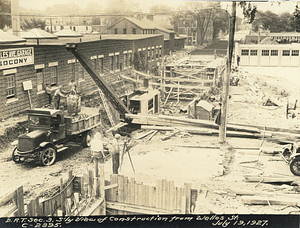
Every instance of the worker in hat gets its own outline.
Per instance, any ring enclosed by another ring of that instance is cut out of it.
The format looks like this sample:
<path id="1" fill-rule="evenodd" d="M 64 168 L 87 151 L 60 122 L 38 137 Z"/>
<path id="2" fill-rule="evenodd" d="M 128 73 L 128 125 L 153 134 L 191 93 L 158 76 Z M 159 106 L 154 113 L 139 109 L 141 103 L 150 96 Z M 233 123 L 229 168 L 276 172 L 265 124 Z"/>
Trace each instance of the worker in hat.
<path id="1" fill-rule="evenodd" d="M 118 174 L 118 171 L 120 163 L 120 152 L 122 152 L 124 145 L 123 141 L 122 143 L 121 135 L 119 134 L 115 134 L 114 138 L 112 142 L 112 164 L 113 174 Z"/>
<path id="2" fill-rule="evenodd" d="M 95 137 L 91 140 L 91 144 L 92 160 L 95 158 L 96 158 L 100 160 L 100 163 L 103 163 L 105 158 L 104 153 L 103 144 L 102 140 L 101 135 L 98 131 L 94 136 Z"/>

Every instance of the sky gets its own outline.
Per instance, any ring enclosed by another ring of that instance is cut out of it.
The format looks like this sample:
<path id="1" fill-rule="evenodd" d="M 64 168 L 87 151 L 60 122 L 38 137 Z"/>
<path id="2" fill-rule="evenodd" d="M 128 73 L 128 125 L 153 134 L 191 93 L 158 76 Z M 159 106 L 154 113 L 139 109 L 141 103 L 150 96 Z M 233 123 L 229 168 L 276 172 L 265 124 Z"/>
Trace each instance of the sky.
<path id="1" fill-rule="evenodd" d="M 57 4 L 68 4 L 72 2 L 84 8 L 90 2 L 96 2 L 105 7 L 109 1 L 114 1 L 112 0 L 19 0 L 19 5 L 27 9 L 38 10 L 44 11 L 46 7 L 51 6 Z M 270 10 L 277 14 L 281 13 L 286 12 L 292 13 L 294 11 L 297 1 L 279 1 L 282 3 L 278 6 L 278 1 L 272 1 L 266 2 L 268 1 L 261 2 L 253 1 L 253 3 L 257 5 L 259 10 L 265 11 Z M 146 0 L 135 0 L 140 3 L 140 7 L 143 12 L 148 12 L 149 8 L 154 5 L 159 5 L 161 4 L 168 5 L 173 8 L 177 8 L 185 0 L 150 0 L 152 1 Z M 227 6 L 229 11 L 231 7 L 230 1 L 221 1 L 221 4 L 225 9 Z M 238 15 L 242 15 L 242 10 L 238 7 L 237 9 Z M 300 0 L 299 1 L 299 7 L 300 5 Z"/>

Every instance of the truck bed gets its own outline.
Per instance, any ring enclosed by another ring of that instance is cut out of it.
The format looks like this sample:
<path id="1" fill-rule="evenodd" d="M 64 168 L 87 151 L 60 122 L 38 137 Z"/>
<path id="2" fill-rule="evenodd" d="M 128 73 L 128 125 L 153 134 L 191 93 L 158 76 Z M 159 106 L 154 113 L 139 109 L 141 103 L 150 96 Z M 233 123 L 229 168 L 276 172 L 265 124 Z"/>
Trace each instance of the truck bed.
<path id="1" fill-rule="evenodd" d="M 79 117 L 65 117 L 66 126 L 67 130 L 66 131 L 67 135 L 75 135 L 91 129 L 101 124 L 101 120 L 99 110 L 98 108 L 93 108 L 81 107 L 81 112 L 77 115 L 81 117 L 80 119 L 76 119 Z"/>

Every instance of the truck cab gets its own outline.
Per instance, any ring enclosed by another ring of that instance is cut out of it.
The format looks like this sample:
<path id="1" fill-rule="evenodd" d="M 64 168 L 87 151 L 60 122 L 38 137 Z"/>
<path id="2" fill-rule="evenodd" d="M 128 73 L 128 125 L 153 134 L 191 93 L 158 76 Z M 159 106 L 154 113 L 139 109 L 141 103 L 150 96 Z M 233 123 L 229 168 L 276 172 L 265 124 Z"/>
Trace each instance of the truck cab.
<path id="1" fill-rule="evenodd" d="M 29 158 L 41 160 L 43 165 L 50 165 L 54 163 L 56 156 L 56 152 L 57 148 L 55 144 L 66 138 L 66 132 L 64 120 L 64 115 L 62 110 L 50 109 L 34 109 L 27 111 L 28 115 L 28 133 L 23 134 L 19 136 L 17 141 L 17 145 L 13 152 L 12 158 L 16 163 L 20 163 L 24 161 Z M 43 159 L 41 156 L 41 153 L 45 155 Z"/>

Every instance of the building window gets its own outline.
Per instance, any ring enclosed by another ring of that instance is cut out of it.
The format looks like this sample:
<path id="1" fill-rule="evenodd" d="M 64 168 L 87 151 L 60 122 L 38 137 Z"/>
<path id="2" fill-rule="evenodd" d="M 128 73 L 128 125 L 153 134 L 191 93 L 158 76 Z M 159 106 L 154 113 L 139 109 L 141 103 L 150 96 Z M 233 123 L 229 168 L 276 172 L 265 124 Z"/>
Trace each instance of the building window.
<path id="1" fill-rule="evenodd" d="M 15 75 L 13 74 L 9 74 L 11 75 L 7 75 L 5 76 L 6 80 L 6 90 L 7 98 L 11 98 L 15 97 L 16 93 L 15 86 Z"/>
<path id="2" fill-rule="evenodd" d="M 162 47 L 160 47 L 159 50 L 159 57 L 162 57 Z"/>
<path id="3" fill-rule="evenodd" d="M 130 66 L 132 66 L 133 62 L 132 61 L 132 53 L 128 53 L 129 65 Z"/>
<path id="4" fill-rule="evenodd" d="M 57 70 L 57 66 L 52 66 L 54 67 L 50 67 L 50 84 L 51 86 L 55 86 L 57 83 L 57 75 L 58 77 Z"/>
<path id="5" fill-rule="evenodd" d="M 120 68 L 120 66 L 119 55 L 116 55 L 116 67 L 118 71 Z"/>
<path id="6" fill-rule="evenodd" d="M 100 74 L 103 74 L 103 58 L 98 59 L 99 61 L 99 66 L 100 70 L 99 68 Z"/>
<path id="7" fill-rule="evenodd" d="M 113 63 L 113 56 L 110 56 L 110 70 L 113 71 L 114 70 L 113 66 L 114 68 Z"/>
<path id="8" fill-rule="evenodd" d="M 147 60 L 148 61 L 150 61 L 150 49 L 148 49 Z"/>
<path id="9" fill-rule="evenodd" d="M 136 34 L 136 28 L 132 28 L 132 34 Z"/>
<path id="10" fill-rule="evenodd" d="M 88 26 L 86 26 L 86 30 L 88 30 Z"/>
<path id="11" fill-rule="evenodd" d="M 249 50 L 244 50 L 246 49 L 242 50 L 241 51 L 241 55 L 244 56 L 248 56 L 249 54 Z"/>
<path id="12" fill-rule="evenodd" d="M 78 63 L 78 70 L 79 71 L 75 72 L 75 80 L 79 81 L 84 79 L 84 68 L 80 65 L 82 64 Z"/>
<path id="13" fill-rule="evenodd" d="M 154 60 L 154 50 L 153 48 L 151 52 L 152 60 Z"/>
<path id="14" fill-rule="evenodd" d="M 126 68 L 128 65 L 128 60 L 127 53 L 124 53 L 124 62 Z"/>
<path id="15" fill-rule="evenodd" d="M 269 50 L 262 50 L 262 56 L 269 56 Z"/>
<path id="16" fill-rule="evenodd" d="M 118 34 L 118 29 L 116 28 L 114 28 L 114 34 Z"/>
<path id="17" fill-rule="evenodd" d="M 156 57 L 157 59 L 159 54 L 158 53 L 158 48 L 156 48 Z"/>
<path id="18" fill-rule="evenodd" d="M 44 74 L 43 69 L 36 69 L 37 81 L 37 91 L 39 92 L 43 90 L 44 80 Z"/>
<path id="19" fill-rule="evenodd" d="M 123 34 L 127 34 L 127 29 L 125 28 L 123 28 Z"/>
<path id="20" fill-rule="evenodd" d="M 291 56 L 299 56 L 299 50 L 292 50 L 292 52 Z"/>
<path id="21" fill-rule="evenodd" d="M 257 50 L 250 50 L 250 56 L 257 56 Z"/>
<path id="22" fill-rule="evenodd" d="M 71 79 L 75 80 L 75 63 L 70 63 L 70 73 Z"/>
<path id="23" fill-rule="evenodd" d="M 93 61 L 93 63 L 95 71 L 99 72 L 98 71 L 98 59 L 95 58 L 91 61 Z"/>
<path id="24" fill-rule="evenodd" d="M 282 55 L 283 56 L 290 56 L 290 50 L 283 50 Z"/>
<path id="25" fill-rule="evenodd" d="M 278 56 L 278 50 L 271 50 L 271 56 Z"/>

